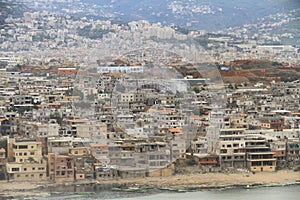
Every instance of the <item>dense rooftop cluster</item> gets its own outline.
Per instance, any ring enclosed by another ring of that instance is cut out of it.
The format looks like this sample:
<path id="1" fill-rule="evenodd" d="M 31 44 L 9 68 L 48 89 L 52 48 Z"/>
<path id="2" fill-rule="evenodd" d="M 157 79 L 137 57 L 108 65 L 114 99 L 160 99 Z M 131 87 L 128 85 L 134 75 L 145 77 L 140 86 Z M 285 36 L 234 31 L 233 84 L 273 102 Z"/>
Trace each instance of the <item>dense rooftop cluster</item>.
<path id="1" fill-rule="evenodd" d="M 157 68 L 142 61 L 138 71 L 126 69 L 136 65 L 136 51 L 121 59 L 112 61 L 99 61 L 98 73 L 72 67 L 49 67 L 42 70 L 33 66 L 21 66 L 21 72 L 1 72 L 1 173 L 1 179 L 18 180 L 42 180 L 69 181 L 87 179 L 103 179 L 152 176 L 164 176 L 174 173 L 174 167 L 185 163 L 198 165 L 202 171 L 221 171 L 231 169 L 244 169 L 252 171 L 273 171 L 285 168 L 293 168 L 299 165 L 300 134 L 299 129 L 300 111 L 298 107 L 300 91 L 299 82 L 272 82 L 268 84 L 259 83 L 254 85 L 233 84 L 222 86 L 207 78 L 181 77 L 168 71 L 174 63 L 182 64 L 181 58 L 168 59 L 173 61 Z M 117 64 L 126 63 L 126 65 L 118 65 L 120 72 L 102 73 L 101 68 L 114 68 Z"/>
<path id="2" fill-rule="evenodd" d="M 235 170 L 260 171 L 276 171 L 284 168 L 295 169 L 300 165 L 300 111 L 299 106 L 300 84 L 298 80 L 291 82 L 280 81 L 276 74 L 262 69 L 251 72 L 263 77 L 269 73 L 268 79 L 263 82 L 248 82 L 224 84 L 220 74 L 242 76 L 243 72 L 249 74 L 245 60 L 271 60 L 292 77 L 290 69 L 299 66 L 299 47 L 295 45 L 284 45 L 280 43 L 285 38 L 298 38 L 292 33 L 269 35 L 267 30 L 271 27 L 277 27 L 298 19 L 292 14 L 268 16 L 274 21 L 231 29 L 227 32 L 209 33 L 202 31 L 185 31 L 177 27 L 167 27 L 157 23 L 150 23 L 144 20 L 120 24 L 109 21 L 89 18 L 77 18 L 68 14 L 59 14 L 46 11 L 24 12 L 22 17 L 7 17 L 0 31 L 0 179 L 20 181 L 24 180 L 47 181 L 101 180 L 122 178 L 156 176 L 167 176 L 177 172 L 180 167 L 194 164 L 202 172 Z M 209 14 L 222 11 L 203 6 L 193 8 L 195 12 Z M 170 8 L 178 15 L 187 8 L 183 5 L 175 1 Z M 241 61 L 240 66 L 230 66 L 231 61 Z M 258 27 L 261 31 L 259 35 L 251 34 Z"/>

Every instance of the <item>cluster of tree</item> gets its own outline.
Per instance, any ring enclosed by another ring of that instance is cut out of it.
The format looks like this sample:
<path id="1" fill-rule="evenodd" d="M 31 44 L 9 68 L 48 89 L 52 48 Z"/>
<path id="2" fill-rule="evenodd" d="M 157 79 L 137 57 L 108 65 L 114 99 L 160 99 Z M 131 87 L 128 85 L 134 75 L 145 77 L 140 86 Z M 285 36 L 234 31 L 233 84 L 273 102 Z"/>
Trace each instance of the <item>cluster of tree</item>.
<path id="1" fill-rule="evenodd" d="M 68 90 L 64 93 L 68 96 L 79 96 L 81 100 L 85 97 L 84 96 L 83 92 L 76 88 L 72 88 Z"/>

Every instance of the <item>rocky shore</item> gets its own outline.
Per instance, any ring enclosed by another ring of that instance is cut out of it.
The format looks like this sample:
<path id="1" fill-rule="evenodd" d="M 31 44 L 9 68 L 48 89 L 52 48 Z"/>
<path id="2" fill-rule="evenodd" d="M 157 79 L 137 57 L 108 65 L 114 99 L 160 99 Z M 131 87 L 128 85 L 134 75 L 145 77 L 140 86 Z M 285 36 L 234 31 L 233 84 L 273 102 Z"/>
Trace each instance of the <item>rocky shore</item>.
<path id="1" fill-rule="evenodd" d="M 166 177 L 152 177 L 128 179 L 97 181 L 80 181 L 64 183 L 37 182 L 0 182 L 0 194 L 1 198 L 23 197 L 34 196 L 45 196 L 50 195 L 50 192 L 57 191 L 61 188 L 72 187 L 72 186 L 77 187 L 92 185 L 102 186 L 110 190 L 131 191 L 143 191 L 147 189 L 153 189 L 174 191 L 181 192 L 200 190 L 219 189 L 223 189 L 235 187 L 250 189 L 248 188 L 267 186 L 278 186 L 285 185 L 300 184 L 300 172 L 288 170 L 282 170 L 275 172 L 262 172 L 253 174 L 251 173 L 239 173 L 231 174 L 221 173 L 189 174 L 183 174 Z"/>

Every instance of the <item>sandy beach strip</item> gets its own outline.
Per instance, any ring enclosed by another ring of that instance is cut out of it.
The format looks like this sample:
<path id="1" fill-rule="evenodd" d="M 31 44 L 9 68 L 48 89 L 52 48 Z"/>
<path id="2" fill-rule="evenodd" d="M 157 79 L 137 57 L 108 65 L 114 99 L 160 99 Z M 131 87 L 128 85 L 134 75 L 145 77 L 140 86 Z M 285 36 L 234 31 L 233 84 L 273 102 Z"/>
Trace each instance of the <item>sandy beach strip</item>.
<path id="1" fill-rule="evenodd" d="M 186 174 L 180 175 L 180 174 L 167 177 L 150 177 L 135 179 L 121 179 L 117 181 L 108 181 L 112 183 L 125 184 L 130 184 L 160 186 L 172 187 L 193 186 L 219 186 L 242 185 L 252 185 L 256 184 L 267 185 L 276 184 L 281 185 L 287 184 L 300 183 L 300 172 L 293 171 L 289 170 L 282 170 L 275 172 L 261 172 L 253 174 L 251 173 L 240 173 L 234 174 L 216 173 L 194 174 Z M 105 181 L 101 182 L 105 184 Z"/>
<path id="2" fill-rule="evenodd" d="M 3 196 L 13 195 L 11 196 L 19 195 L 23 193 L 26 194 L 41 188 L 45 191 L 45 188 L 53 187 L 51 188 L 59 187 L 63 185 L 94 184 L 105 185 L 125 185 L 130 186 L 134 185 L 141 187 L 172 188 L 183 189 L 195 187 L 196 188 L 213 188 L 243 185 L 277 185 L 296 184 L 300 184 L 300 172 L 288 170 L 281 170 L 276 172 L 261 172 L 253 174 L 251 173 L 238 173 L 234 174 L 216 173 L 208 173 L 202 174 L 198 173 L 194 174 L 181 174 L 165 177 L 153 177 L 139 178 L 97 181 L 81 181 L 61 183 L 39 182 L 14 182 L 0 181 L 0 196 L 5 195 Z"/>

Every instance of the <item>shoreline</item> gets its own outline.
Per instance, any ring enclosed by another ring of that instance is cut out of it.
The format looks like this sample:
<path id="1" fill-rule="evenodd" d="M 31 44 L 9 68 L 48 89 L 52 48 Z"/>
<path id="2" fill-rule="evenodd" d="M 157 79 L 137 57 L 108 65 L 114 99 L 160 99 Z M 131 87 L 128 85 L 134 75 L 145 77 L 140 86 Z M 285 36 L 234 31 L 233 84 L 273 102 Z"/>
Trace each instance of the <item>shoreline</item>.
<path id="1" fill-rule="evenodd" d="M 107 180 L 99 181 L 99 180 L 67 182 L 63 183 L 43 182 L 14 182 L 0 181 L 0 196 L 4 198 L 29 197 L 39 197 L 48 196 L 52 193 L 58 191 L 58 193 L 62 193 L 66 191 L 59 191 L 60 189 L 65 188 L 72 190 L 71 193 L 80 193 L 84 194 L 88 192 L 84 191 L 80 191 L 82 188 L 90 186 L 97 186 L 109 190 L 114 190 L 122 192 L 142 192 L 150 190 L 170 191 L 179 192 L 185 192 L 207 190 L 218 190 L 234 188 L 239 188 L 250 189 L 260 187 L 274 187 L 294 185 L 300 185 L 300 172 L 289 170 L 282 170 L 275 172 L 261 172 L 253 174 L 251 173 L 243 173 L 227 174 L 223 173 L 187 174 L 178 174 L 166 177 L 151 177 L 127 179 Z M 79 192 L 73 191 L 79 188 Z"/>

